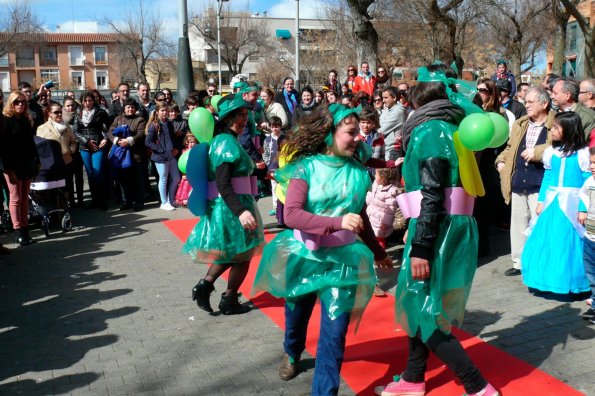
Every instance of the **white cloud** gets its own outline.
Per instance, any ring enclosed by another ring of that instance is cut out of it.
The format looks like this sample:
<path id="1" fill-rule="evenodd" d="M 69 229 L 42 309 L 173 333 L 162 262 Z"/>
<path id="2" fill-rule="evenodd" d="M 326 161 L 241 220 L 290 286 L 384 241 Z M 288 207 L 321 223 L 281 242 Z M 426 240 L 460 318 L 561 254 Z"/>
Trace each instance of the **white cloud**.
<path id="1" fill-rule="evenodd" d="M 56 26 L 48 27 L 46 28 L 48 31 L 66 33 L 96 33 L 100 31 L 98 23 L 94 21 L 79 21 L 67 20 L 57 24 Z"/>
<path id="2" fill-rule="evenodd" d="M 300 14 L 300 18 L 309 19 L 318 19 L 324 17 L 324 11 L 321 5 L 322 1 L 318 0 L 299 0 Z M 277 18 L 295 18 L 296 14 L 296 0 L 281 0 L 279 3 L 271 7 L 269 11 L 269 16 Z"/>

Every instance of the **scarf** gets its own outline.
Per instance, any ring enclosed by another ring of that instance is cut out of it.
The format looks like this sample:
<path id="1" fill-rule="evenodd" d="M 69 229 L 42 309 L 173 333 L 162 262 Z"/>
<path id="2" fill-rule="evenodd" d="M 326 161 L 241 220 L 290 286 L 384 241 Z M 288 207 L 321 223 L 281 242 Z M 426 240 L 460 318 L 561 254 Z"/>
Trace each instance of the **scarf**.
<path id="1" fill-rule="evenodd" d="M 496 75 L 497 73 L 497 78 L 498 80 L 503 79 L 508 79 L 508 71 L 503 72 L 505 73 L 501 73 L 497 72 Z"/>
<path id="2" fill-rule="evenodd" d="M 406 151 L 411 137 L 412 131 L 421 124 L 431 120 L 439 120 L 458 125 L 465 115 L 464 109 L 452 103 L 446 99 L 440 99 L 438 100 L 432 101 L 416 109 L 405 122 L 403 128 L 403 150 Z"/>
<path id="3" fill-rule="evenodd" d="M 57 131 L 61 136 L 63 133 L 67 128 L 67 127 L 65 124 L 61 123 L 57 123 L 52 120 L 50 120 L 51 124 Z"/>
<path id="4" fill-rule="evenodd" d="M 309 105 L 305 105 L 302 103 L 299 104 L 300 107 L 302 111 L 306 112 L 306 114 L 310 112 L 317 104 L 317 103 L 314 99 Z"/>
<path id="5" fill-rule="evenodd" d="M 88 126 L 91 122 L 93 119 L 95 112 L 95 106 L 93 109 L 89 111 L 84 109 L 82 111 L 82 121 L 85 127 L 89 127 Z"/>
<path id="6" fill-rule="evenodd" d="M 364 73 L 360 71 L 358 74 L 358 75 L 366 80 L 366 81 L 371 79 L 372 75 L 369 71 L 365 74 Z"/>
<path id="7" fill-rule="evenodd" d="M 283 92 L 284 96 L 287 106 L 289 109 L 291 114 L 293 114 L 294 110 L 297 105 L 297 101 L 294 98 L 294 93 L 288 93 L 284 88 Z"/>
<path id="8" fill-rule="evenodd" d="M 383 77 L 377 76 L 376 77 L 376 83 L 378 84 L 382 84 L 388 81 L 389 79 L 389 75 L 386 71 Z"/>

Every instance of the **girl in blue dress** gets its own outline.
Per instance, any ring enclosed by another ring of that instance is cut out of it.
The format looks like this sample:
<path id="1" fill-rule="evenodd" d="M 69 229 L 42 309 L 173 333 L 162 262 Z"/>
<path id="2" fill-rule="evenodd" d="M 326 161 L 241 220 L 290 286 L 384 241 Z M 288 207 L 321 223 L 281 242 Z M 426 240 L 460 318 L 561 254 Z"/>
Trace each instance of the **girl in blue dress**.
<path id="1" fill-rule="evenodd" d="M 579 116 L 573 112 L 557 113 L 551 130 L 553 146 L 546 149 L 543 155 L 543 161 L 545 172 L 539 194 L 536 212 L 539 216 L 526 243 L 521 259 L 522 265 L 523 282 L 532 290 L 562 294 L 587 292 L 589 288 L 582 261 L 584 228 L 578 221 L 578 211 L 586 211 L 579 197 L 579 191 L 584 182 L 591 174 L 589 170 L 590 159 L 586 140 Z"/>

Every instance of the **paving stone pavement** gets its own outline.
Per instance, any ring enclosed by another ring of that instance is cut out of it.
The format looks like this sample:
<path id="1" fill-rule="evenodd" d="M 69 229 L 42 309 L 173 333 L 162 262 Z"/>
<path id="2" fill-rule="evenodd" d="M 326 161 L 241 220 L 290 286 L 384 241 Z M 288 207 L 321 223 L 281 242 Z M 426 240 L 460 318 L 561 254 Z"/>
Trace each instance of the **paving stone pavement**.
<path id="1" fill-rule="evenodd" d="M 107 212 L 73 210 L 74 231 L 65 234 L 56 229 L 47 240 L 37 228 L 31 233 L 39 242 L 25 248 L 15 248 L 10 235 L 0 234 L 0 242 L 14 249 L 10 256 L 0 256 L 0 395 L 7 395 L 293 395 L 309 395 L 314 363 L 311 355 L 303 358 L 307 371 L 288 383 L 278 379 L 277 366 L 282 356 L 283 332 L 257 309 L 240 316 L 210 316 L 199 310 L 190 298 L 190 290 L 207 270 L 180 254 L 181 243 L 161 224 L 162 220 L 187 218 L 191 215 L 184 209 L 168 212 L 160 211 L 155 203 L 139 214 L 112 209 Z M 595 395 L 595 369 L 592 363 L 595 355 L 595 328 L 577 316 L 587 308 L 584 302 L 560 302 L 532 296 L 522 284 L 520 277 L 509 278 L 502 275 L 509 266 L 507 233 L 494 231 L 492 237 L 495 254 L 481 261 L 467 308 L 467 314 L 463 329 L 566 382 L 587 395 Z M 381 285 L 394 291 L 397 268 L 393 272 L 381 274 Z M 259 201 L 265 223 L 273 219 L 267 215 L 271 202 L 269 198 Z M 402 246 L 397 245 L 390 248 L 393 258 L 398 259 Z M 340 395 L 353 395 L 343 382 Z M 224 291 L 225 281 L 217 281 L 216 288 Z M 214 294 L 211 302 L 216 305 L 219 298 Z"/>

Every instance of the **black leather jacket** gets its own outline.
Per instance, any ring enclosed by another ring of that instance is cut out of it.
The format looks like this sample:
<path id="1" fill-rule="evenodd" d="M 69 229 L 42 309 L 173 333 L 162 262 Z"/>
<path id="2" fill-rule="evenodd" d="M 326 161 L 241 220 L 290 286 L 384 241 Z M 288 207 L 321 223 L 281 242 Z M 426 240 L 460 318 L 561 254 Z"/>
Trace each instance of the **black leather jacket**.
<path id="1" fill-rule="evenodd" d="M 447 160 L 439 158 L 429 158 L 422 163 L 420 172 L 422 187 L 421 191 L 422 197 L 420 214 L 418 218 L 415 233 L 411 243 L 412 246 L 410 256 L 421 258 L 428 260 L 432 260 L 434 255 L 434 243 L 438 235 L 441 222 L 447 214 L 444 204 L 445 196 L 444 190 L 448 185 L 450 166 Z"/>
<path id="2" fill-rule="evenodd" d="M 76 113 L 73 119 L 73 131 L 80 145 L 80 150 L 88 150 L 88 145 L 89 141 L 93 141 L 99 146 L 100 141 L 108 138 L 107 132 L 110 126 L 108 114 L 104 110 L 97 106 L 95 106 L 95 112 L 93 118 L 90 123 L 86 126 L 83 123 L 80 114 Z M 108 144 L 102 149 L 109 149 Z"/>

